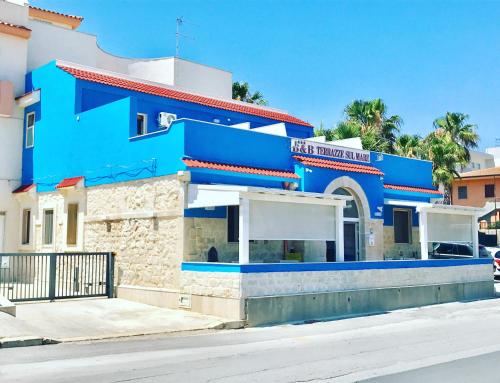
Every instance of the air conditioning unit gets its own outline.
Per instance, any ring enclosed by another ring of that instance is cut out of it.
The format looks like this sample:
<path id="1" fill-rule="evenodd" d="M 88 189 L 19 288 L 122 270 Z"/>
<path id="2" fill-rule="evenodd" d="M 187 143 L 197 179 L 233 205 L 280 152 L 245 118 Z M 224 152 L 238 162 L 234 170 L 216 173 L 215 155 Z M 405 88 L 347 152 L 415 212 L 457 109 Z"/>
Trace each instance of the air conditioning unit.
<path id="1" fill-rule="evenodd" d="M 158 116 L 158 122 L 159 126 L 165 129 L 168 129 L 171 125 L 177 118 L 176 114 L 164 112 L 160 112 Z"/>

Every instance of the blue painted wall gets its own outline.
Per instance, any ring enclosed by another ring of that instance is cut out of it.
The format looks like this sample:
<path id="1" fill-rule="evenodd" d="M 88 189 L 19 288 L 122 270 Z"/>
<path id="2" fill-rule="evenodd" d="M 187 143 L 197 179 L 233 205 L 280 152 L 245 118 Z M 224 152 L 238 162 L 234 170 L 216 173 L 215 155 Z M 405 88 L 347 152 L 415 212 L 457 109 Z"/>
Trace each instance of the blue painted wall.
<path id="1" fill-rule="evenodd" d="M 416 210 L 416 208 L 412 207 L 404 206 L 400 206 L 386 205 L 384 208 L 384 226 L 393 226 L 393 212 L 395 208 L 408 209 L 412 210 L 412 226 L 418 226 L 419 224 L 419 216 Z"/>
<path id="2" fill-rule="evenodd" d="M 299 190 L 322 193 L 330 182 L 338 177 L 347 175 L 359 183 L 366 193 L 372 218 L 383 218 L 377 208 L 383 206 L 385 192 L 381 176 L 316 168 L 307 168 L 292 158 L 290 138 L 265 134 L 206 122 L 218 118 L 223 123 L 236 123 L 250 121 L 253 127 L 276 122 L 271 120 L 163 98 L 78 80 L 50 63 L 27 76 L 27 90 L 41 88 L 41 102 L 26 109 L 26 112 L 36 110 L 35 149 L 23 149 L 23 184 L 36 183 L 39 191 L 50 191 L 64 178 L 83 175 L 88 186 L 173 174 L 186 168 L 182 158 L 189 157 L 194 159 L 270 169 L 293 171 L 301 177 Z M 431 163 L 385 155 L 382 161 L 376 161 L 376 153 L 371 153 L 372 165 L 384 171 L 385 183 L 432 188 Z M 219 183 L 282 188 L 282 178 L 192 168 L 192 181 L 198 183 Z M 174 112 L 183 119 L 176 121 L 168 131 L 158 129 L 155 119 L 160 111 Z M 148 136 L 135 137 L 137 112 L 148 113 Z M 297 136 L 313 134 L 309 128 L 287 124 L 288 134 Z M 211 211 L 189 211 L 193 216 L 222 215 L 221 210 Z M 409 194 L 393 198 L 420 200 L 428 200 L 428 196 Z M 206 121 L 193 121 L 185 118 L 200 119 Z"/>
<path id="3" fill-rule="evenodd" d="M 434 188 L 432 182 L 432 163 L 428 161 L 413 159 L 387 154 L 383 153 L 381 162 L 378 158 L 379 153 L 371 152 L 371 162 L 373 166 L 381 170 L 384 174 L 384 183 L 389 184 L 412 186 L 426 188 Z"/>

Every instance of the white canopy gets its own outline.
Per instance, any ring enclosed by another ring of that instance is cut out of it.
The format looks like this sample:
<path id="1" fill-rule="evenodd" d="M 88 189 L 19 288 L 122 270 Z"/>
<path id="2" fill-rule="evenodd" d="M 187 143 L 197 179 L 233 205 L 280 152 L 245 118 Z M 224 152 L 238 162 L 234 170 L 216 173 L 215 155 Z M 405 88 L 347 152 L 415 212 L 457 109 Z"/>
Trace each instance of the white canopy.
<path id="1" fill-rule="evenodd" d="M 462 243 L 464 242 L 472 244 L 474 256 L 478 257 L 478 226 L 477 221 L 478 217 L 482 215 L 484 209 L 466 206 L 435 204 L 423 202 L 394 200 L 385 200 L 385 205 L 406 206 L 416 207 L 419 217 L 419 227 L 422 259 L 428 259 L 428 242 L 449 242 Z"/>
<path id="2" fill-rule="evenodd" d="M 211 185 L 189 184 L 187 196 L 186 208 L 196 208 L 239 205 L 239 214 L 240 236 L 239 240 L 240 252 L 240 263 L 248 263 L 248 240 L 336 240 L 338 259 L 343 259 L 343 208 L 352 197 L 317 193 L 313 193 L 266 188 L 229 185 Z"/>

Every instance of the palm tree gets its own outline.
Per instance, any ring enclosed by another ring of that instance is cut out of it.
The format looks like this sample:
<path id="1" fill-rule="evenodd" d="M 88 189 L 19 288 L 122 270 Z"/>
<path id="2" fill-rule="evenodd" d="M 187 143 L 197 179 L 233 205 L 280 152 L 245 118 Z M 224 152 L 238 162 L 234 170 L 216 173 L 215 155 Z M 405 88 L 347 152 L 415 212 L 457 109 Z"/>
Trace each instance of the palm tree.
<path id="1" fill-rule="evenodd" d="M 476 148 L 478 145 L 479 137 L 475 130 L 476 130 L 476 125 L 470 124 L 466 122 L 470 116 L 462 113 L 455 113 L 447 112 L 445 116 L 439 118 L 434 121 L 434 127 L 438 134 L 445 134 L 449 136 L 452 141 L 463 148 L 463 158 L 460 159 L 466 163 L 470 161 L 470 149 Z"/>
<path id="2" fill-rule="evenodd" d="M 421 158 L 423 154 L 422 140 L 420 136 L 416 135 L 403 134 L 396 138 L 394 149 L 394 153 L 401 156 L 412 158 Z"/>
<path id="3" fill-rule="evenodd" d="M 368 101 L 360 100 L 355 100 L 345 108 L 345 113 L 347 117 L 347 121 L 360 123 L 362 136 L 367 133 L 376 134 L 382 138 L 386 143 L 382 145 L 378 145 L 380 150 L 378 150 L 393 153 L 397 135 L 403 123 L 402 119 L 399 115 L 387 116 L 387 106 L 380 98 Z"/>
<path id="4" fill-rule="evenodd" d="M 381 137 L 376 129 L 372 127 L 368 127 L 363 130 L 361 125 L 354 121 L 344 121 L 338 123 L 336 127 L 332 129 L 326 129 L 322 126 L 314 132 L 316 136 L 325 136 L 328 141 L 341 140 L 351 138 L 360 137 L 363 149 L 377 151 L 386 151 L 388 146 L 387 141 Z"/>
<path id="5" fill-rule="evenodd" d="M 267 101 L 264 98 L 263 94 L 259 91 L 257 91 L 252 94 L 250 91 L 249 83 L 245 82 L 234 82 L 232 88 L 232 98 L 239 101 L 261 105 L 267 105 Z"/>

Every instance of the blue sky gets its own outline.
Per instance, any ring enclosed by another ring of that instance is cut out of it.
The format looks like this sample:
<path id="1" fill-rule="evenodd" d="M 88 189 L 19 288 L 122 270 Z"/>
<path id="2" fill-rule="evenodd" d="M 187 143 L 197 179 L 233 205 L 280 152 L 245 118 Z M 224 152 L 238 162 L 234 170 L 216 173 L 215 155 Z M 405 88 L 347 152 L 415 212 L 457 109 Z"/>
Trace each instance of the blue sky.
<path id="1" fill-rule="evenodd" d="M 80 31 L 97 35 L 101 47 L 117 55 L 140 57 L 172 56 L 175 52 L 175 18 L 182 15 L 187 22 L 182 31 L 195 39 L 181 41 L 181 57 L 232 71 L 235 79 L 249 82 L 253 90 L 261 90 L 272 106 L 286 110 L 318 126 L 322 122 L 329 128 L 342 118 L 343 107 L 355 99 L 383 98 L 389 108 L 389 113 L 400 115 L 404 121 L 403 132 L 424 135 L 432 129 L 432 121 L 449 110 L 470 114 L 470 121 L 478 125 L 482 148 L 494 145 L 495 138 L 500 138 L 500 122 L 497 117 L 500 106 L 500 1 L 355 1 L 328 1 L 312 0 L 306 1 L 112 0 L 30 0 L 33 5 L 85 16 Z"/>

